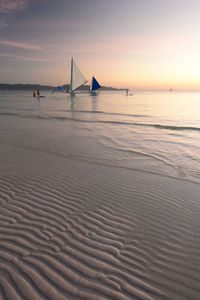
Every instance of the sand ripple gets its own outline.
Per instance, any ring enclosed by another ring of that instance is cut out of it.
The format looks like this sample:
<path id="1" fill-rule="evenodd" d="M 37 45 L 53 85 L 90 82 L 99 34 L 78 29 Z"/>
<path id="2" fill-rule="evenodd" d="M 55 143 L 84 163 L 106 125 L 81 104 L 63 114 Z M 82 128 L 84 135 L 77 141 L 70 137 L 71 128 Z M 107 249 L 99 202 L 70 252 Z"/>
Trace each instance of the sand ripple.
<path id="1" fill-rule="evenodd" d="M 118 168 L 98 166 L 72 161 L 48 153 L 45 157 L 42 152 L 26 151 L 10 146 L 2 146 L 2 153 L 0 159 L 0 165 L 7 159 L 7 168 L 0 176 L 0 295 L 1 299 L 100 299 L 117 299 L 121 300 L 134 299 L 148 300 L 159 299 L 200 299 L 200 289 L 199 282 L 200 270 L 199 249 L 200 244 L 199 217 L 200 208 L 199 201 L 199 187 L 195 184 Z"/>

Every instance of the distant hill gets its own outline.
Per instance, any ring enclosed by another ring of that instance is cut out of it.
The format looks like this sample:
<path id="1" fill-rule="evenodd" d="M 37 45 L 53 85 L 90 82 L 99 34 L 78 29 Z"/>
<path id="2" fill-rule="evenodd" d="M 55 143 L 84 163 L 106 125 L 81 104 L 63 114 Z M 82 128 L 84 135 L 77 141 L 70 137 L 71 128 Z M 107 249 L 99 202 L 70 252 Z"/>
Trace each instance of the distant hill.
<path id="1" fill-rule="evenodd" d="M 43 90 L 57 90 L 57 87 L 53 86 L 46 85 L 32 84 L 0 84 L 0 90 L 34 90 L 38 89 Z M 102 90 L 125 90 L 123 89 L 119 89 L 111 87 L 102 86 L 101 89 Z M 83 90 L 89 90 L 89 85 L 85 85 L 80 89 Z M 68 85 L 64 85 L 63 84 L 62 89 L 65 90 L 69 89 L 70 86 Z"/>
<path id="2" fill-rule="evenodd" d="M 33 84 L 0 84 L 0 90 L 34 90 L 38 88 L 41 90 L 51 90 L 55 88 L 55 87 L 43 85 Z"/>

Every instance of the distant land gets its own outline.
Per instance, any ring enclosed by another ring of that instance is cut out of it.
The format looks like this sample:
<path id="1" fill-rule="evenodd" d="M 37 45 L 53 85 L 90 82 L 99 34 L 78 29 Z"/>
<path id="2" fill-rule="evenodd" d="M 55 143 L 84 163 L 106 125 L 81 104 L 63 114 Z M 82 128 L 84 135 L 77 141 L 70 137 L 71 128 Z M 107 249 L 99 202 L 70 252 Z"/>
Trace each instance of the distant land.
<path id="1" fill-rule="evenodd" d="M 58 87 L 48 85 L 30 84 L 0 84 L 0 90 L 34 90 L 38 89 L 43 90 L 57 90 Z M 118 89 L 113 87 L 109 87 L 103 86 L 102 85 L 101 90 L 126 90 L 124 89 Z M 70 88 L 70 85 L 63 85 L 62 88 L 64 90 L 66 90 Z M 81 90 L 89 90 L 89 85 L 86 85 L 82 87 Z"/>

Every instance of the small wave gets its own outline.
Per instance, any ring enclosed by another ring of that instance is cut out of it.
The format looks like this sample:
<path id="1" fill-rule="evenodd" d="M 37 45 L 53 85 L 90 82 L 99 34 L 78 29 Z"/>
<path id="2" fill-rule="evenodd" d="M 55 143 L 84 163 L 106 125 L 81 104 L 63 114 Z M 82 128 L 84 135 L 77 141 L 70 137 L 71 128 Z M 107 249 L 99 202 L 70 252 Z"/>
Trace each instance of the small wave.
<path id="1" fill-rule="evenodd" d="M 196 131 L 200 131 L 200 128 L 199 127 L 187 126 L 178 126 L 170 125 L 154 124 L 137 124 L 140 125 L 145 126 L 149 126 L 162 129 L 173 130 L 182 131 L 189 130 Z"/>
<path id="2" fill-rule="evenodd" d="M 200 127 L 190 126 L 178 126 L 174 125 L 158 124 L 145 123 L 133 122 L 120 121 L 108 120 L 96 120 L 82 119 L 73 117 L 59 116 L 38 115 L 31 114 L 27 114 L 11 112 L 1 112 L 0 115 L 4 115 L 20 117 L 24 118 L 39 119 L 51 120 L 51 119 L 63 121 L 73 121 L 77 122 L 94 123 L 99 123 L 115 125 L 135 126 L 148 127 L 160 129 L 164 130 L 183 131 L 200 131 Z"/>
<path id="3" fill-rule="evenodd" d="M 117 125 L 129 125 L 145 127 L 151 127 L 159 129 L 171 130 L 180 131 L 200 131 L 200 127 L 186 126 L 164 125 L 166 124 L 152 124 L 148 123 L 130 122 L 118 121 L 104 120 L 90 120 L 74 118 L 64 117 L 57 117 L 51 116 L 50 118 L 54 119 L 63 120 L 71 120 L 79 122 L 94 123 L 101 123 Z"/>
<path id="4" fill-rule="evenodd" d="M 141 118 L 148 118 L 152 117 L 151 115 L 139 114 L 128 114 L 124 113 L 110 112 L 99 111 L 81 110 L 56 110 L 50 109 L 46 110 L 42 109 L 41 111 L 48 113 L 49 112 L 54 112 L 63 113 L 67 112 L 72 113 L 89 114 L 98 114 L 116 116 L 128 117 Z M 20 113 L 14 112 L 0 112 L 0 116 L 1 114 L 12 115 L 17 115 Z M 23 112 L 25 113 L 28 111 L 35 111 L 37 114 L 37 110 L 31 109 L 25 109 L 27 110 Z M 11 107 L 1 107 L 0 109 L 8 109 Z"/>

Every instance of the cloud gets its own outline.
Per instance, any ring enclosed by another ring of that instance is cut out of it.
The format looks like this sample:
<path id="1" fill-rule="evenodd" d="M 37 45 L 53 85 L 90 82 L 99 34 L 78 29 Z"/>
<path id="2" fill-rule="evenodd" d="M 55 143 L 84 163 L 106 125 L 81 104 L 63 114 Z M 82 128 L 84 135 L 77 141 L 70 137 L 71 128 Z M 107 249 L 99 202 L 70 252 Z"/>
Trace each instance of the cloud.
<path id="1" fill-rule="evenodd" d="M 22 56 L 10 54 L 4 53 L 0 53 L 0 56 L 3 57 L 11 58 L 27 61 L 34 61 L 43 62 L 47 62 L 51 60 L 49 60 L 44 58 L 32 57 Z"/>
<path id="2" fill-rule="evenodd" d="M 42 48 L 36 45 L 24 43 L 23 42 L 19 42 L 8 40 L 0 40 L 0 45 L 16 48 L 18 48 L 28 50 L 42 50 Z"/>
<path id="3" fill-rule="evenodd" d="M 25 0 L 0 0 L 0 14 L 8 14 L 12 12 L 14 12 L 24 9 L 27 5 L 27 1 Z"/>
<path id="4" fill-rule="evenodd" d="M 0 29 L 8 25 L 8 20 L 9 16 L 15 14 L 15 13 L 24 9 L 25 9 L 28 3 L 28 0 L 0 0 Z"/>

